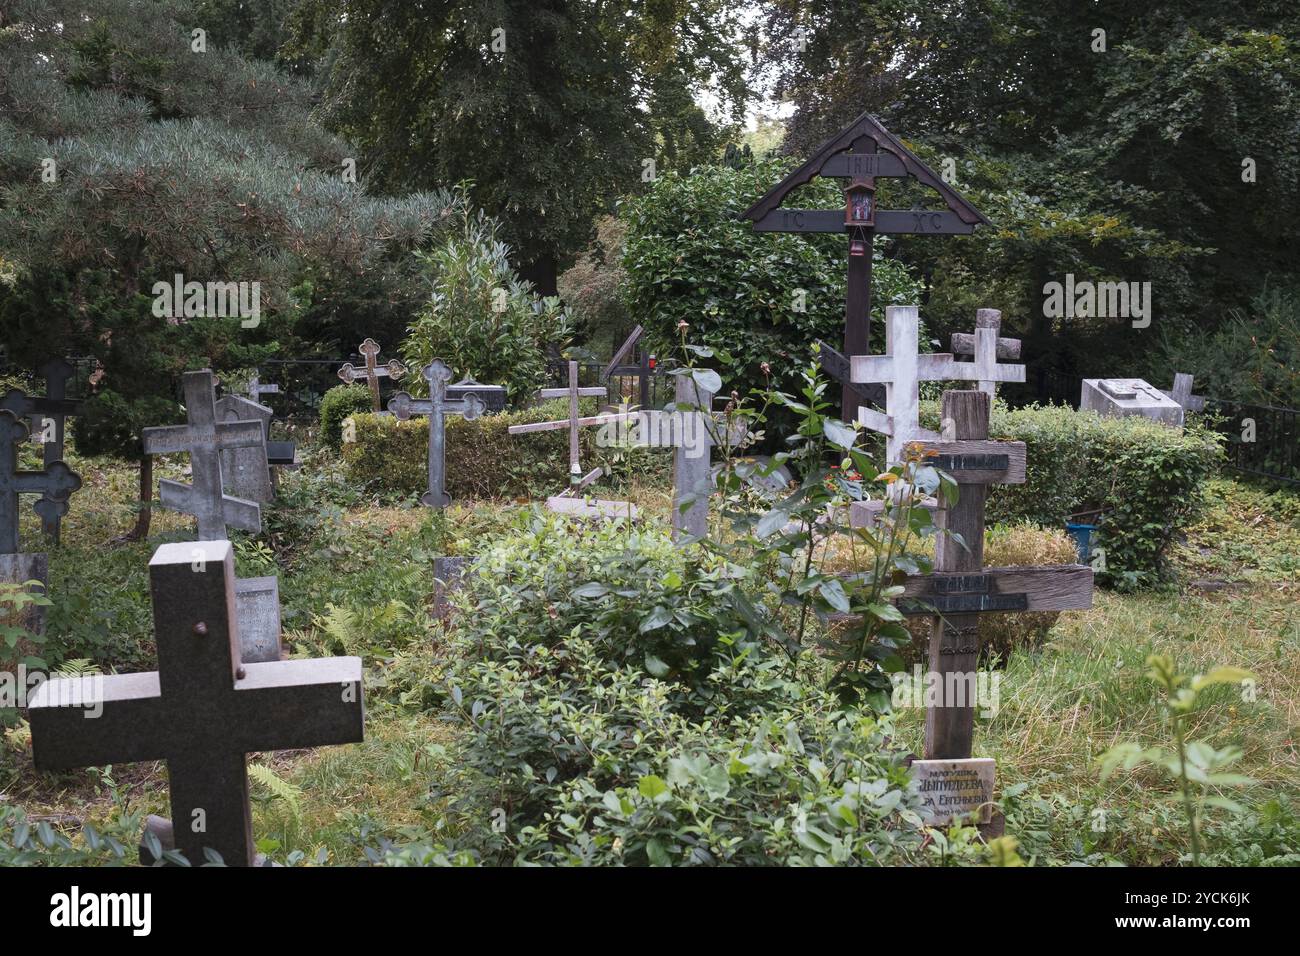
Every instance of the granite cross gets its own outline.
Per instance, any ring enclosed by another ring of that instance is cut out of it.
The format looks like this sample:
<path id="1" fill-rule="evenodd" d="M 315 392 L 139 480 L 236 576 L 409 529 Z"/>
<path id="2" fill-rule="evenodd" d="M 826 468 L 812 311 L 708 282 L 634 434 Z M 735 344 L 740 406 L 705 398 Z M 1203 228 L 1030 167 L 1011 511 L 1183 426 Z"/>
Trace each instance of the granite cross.
<path id="1" fill-rule="evenodd" d="M 388 377 L 395 380 L 405 374 L 406 368 L 402 363 L 396 360 L 389 361 L 386 365 L 379 365 L 376 359 L 382 348 L 371 338 L 366 338 L 357 350 L 363 356 L 365 364 L 362 370 L 356 369 L 350 362 L 343 365 L 338 372 L 339 379 L 349 384 L 364 376 L 367 382 L 371 395 L 373 411 L 379 413 L 382 408 L 379 385 L 379 378 Z"/>
<path id="2" fill-rule="evenodd" d="M 175 846 L 193 866 L 206 862 L 205 849 L 216 851 L 226 865 L 249 866 L 256 861 L 246 768 L 246 754 L 356 742 L 364 739 L 362 663 L 357 656 L 241 664 L 237 618 L 232 615 L 235 599 L 233 550 L 229 541 L 206 541 L 206 561 L 195 562 L 192 543 L 162 544 L 149 564 L 158 667 L 156 672 L 52 679 L 43 684 L 30 701 L 29 712 L 34 764 L 40 771 L 158 760 L 167 761 Z"/>
<path id="3" fill-rule="evenodd" d="M 221 451 L 246 446 L 264 446 L 265 438 L 262 422 L 253 420 L 218 422 L 215 404 L 213 372 L 205 370 L 183 373 L 183 385 L 188 425 L 152 427 L 141 430 L 145 454 L 153 455 L 188 451 L 191 460 L 192 486 L 163 478 L 159 483 L 159 497 L 164 507 L 197 517 L 199 540 L 219 540 L 227 538 L 227 525 L 255 532 L 261 530 L 260 507 L 256 502 L 223 494 Z"/>
<path id="4" fill-rule="evenodd" d="M 18 447 L 28 439 L 28 425 L 9 410 L 0 410 L 0 554 L 16 554 L 19 550 L 19 495 L 25 493 L 42 495 L 34 508 L 45 523 L 67 513 L 69 496 L 81 487 L 81 479 L 62 461 L 53 462 L 40 471 L 18 471 Z"/>
<path id="5" fill-rule="evenodd" d="M 75 373 L 74 365 L 61 358 L 54 358 L 38 369 L 45 382 L 45 396 L 28 396 L 18 389 L 10 389 L 0 400 L 0 409 L 7 409 L 20 418 L 29 418 L 32 422 L 32 438 L 42 444 L 43 465 L 47 468 L 64 458 L 65 418 L 81 413 L 82 403 L 67 398 L 67 383 Z M 60 507 L 47 500 L 38 510 L 42 518 L 42 532 L 56 544 L 59 539 L 61 516 L 67 512 L 66 503 Z"/>
<path id="6" fill-rule="evenodd" d="M 406 420 L 417 414 L 429 417 L 428 467 L 428 488 L 420 500 L 427 507 L 441 509 L 451 502 L 445 491 L 445 419 L 447 415 L 459 415 L 468 420 L 478 419 L 487 408 L 482 399 L 472 392 L 461 400 L 447 400 L 446 389 L 452 377 L 451 369 L 438 358 L 422 368 L 422 376 L 428 384 L 429 398 L 417 400 L 404 390 L 397 393 L 389 400 L 389 410 L 400 420 Z"/>

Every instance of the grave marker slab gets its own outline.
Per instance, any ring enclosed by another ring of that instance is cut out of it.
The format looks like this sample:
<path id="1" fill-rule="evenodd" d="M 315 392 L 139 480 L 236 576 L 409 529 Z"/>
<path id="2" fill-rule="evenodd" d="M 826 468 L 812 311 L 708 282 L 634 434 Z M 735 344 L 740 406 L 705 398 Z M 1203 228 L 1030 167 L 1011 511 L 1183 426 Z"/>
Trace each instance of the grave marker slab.
<path id="1" fill-rule="evenodd" d="M 271 502 L 273 494 L 269 463 L 268 436 L 273 412 L 270 408 L 238 395 L 225 395 L 215 403 L 217 419 L 222 424 L 253 420 L 261 422 L 264 437 L 262 442 L 224 448 L 220 451 L 223 485 L 223 490 L 235 497 L 263 503 Z"/>
<path id="2" fill-rule="evenodd" d="M 372 402 L 372 410 L 376 413 L 381 413 L 382 407 L 379 385 L 379 378 L 386 377 L 396 380 L 406 373 L 406 367 L 399 361 L 393 360 L 384 365 L 379 365 L 376 359 L 382 348 L 371 338 L 366 338 L 357 349 L 364 359 L 364 368 L 359 370 L 350 363 L 345 363 L 338 371 L 339 378 L 346 383 L 350 384 L 360 378 L 365 378 L 371 394 Z"/>
<path id="3" fill-rule="evenodd" d="M 14 553 L 0 555 L 0 583 L 20 585 L 32 580 L 40 582 L 40 593 L 47 593 L 49 577 L 48 555 L 44 553 Z M 20 615 L 16 615 L 8 623 L 13 626 L 21 627 L 34 635 L 45 634 L 47 606 L 29 604 Z M 21 638 L 17 646 L 19 654 L 27 653 Z M 4 623 L 4 616 L 0 613 L 0 623 Z"/>
<path id="4" fill-rule="evenodd" d="M 1096 411 L 1104 417 L 1142 416 L 1175 427 L 1182 427 L 1184 419 L 1184 409 L 1178 402 L 1142 379 L 1130 378 L 1111 379 L 1084 379 L 1081 388 L 1080 411 Z"/>
<path id="5" fill-rule="evenodd" d="M 912 773 L 922 800 L 920 814 L 925 824 L 941 827 L 958 821 L 988 824 L 991 820 L 995 770 L 994 758 L 970 758 L 949 760 L 914 760 L 911 764 Z"/>
<path id="6" fill-rule="evenodd" d="M 160 760 L 167 761 L 176 846 L 194 866 L 205 862 L 204 848 L 216 850 L 227 865 L 249 866 L 256 860 L 245 762 L 247 753 L 357 742 L 365 739 L 361 659 L 352 657 L 241 664 L 232 547 L 228 541 L 207 541 L 210 559 L 196 570 L 189 543 L 163 544 L 149 564 L 159 666 L 156 672 L 47 680 L 29 702 L 34 766 L 43 770 Z"/>
<path id="7" fill-rule="evenodd" d="M 403 390 L 390 398 L 389 409 L 401 421 L 417 415 L 427 416 L 429 420 L 428 469 L 428 489 L 420 500 L 426 507 L 441 509 L 450 504 L 450 498 L 445 491 L 445 420 L 447 415 L 459 415 L 467 420 L 477 419 L 485 412 L 486 406 L 477 394 L 471 393 L 461 400 L 451 401 L 446 397 L 446 389 L 452 375 L 451 369 L 439 359 L 435 359 L 422 369 L 422 376 L 428 384 L 429 399 L 416 399 Z"/>

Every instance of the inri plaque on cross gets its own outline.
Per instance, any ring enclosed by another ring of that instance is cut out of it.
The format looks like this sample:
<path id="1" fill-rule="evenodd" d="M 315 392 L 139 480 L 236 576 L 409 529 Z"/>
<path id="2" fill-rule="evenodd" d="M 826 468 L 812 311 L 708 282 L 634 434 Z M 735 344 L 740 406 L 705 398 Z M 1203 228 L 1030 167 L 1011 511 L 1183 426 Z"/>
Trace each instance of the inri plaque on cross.
<path id="1" fill-rule="evenodd" d="M 157 672 L 53 679 L 40 686 L 29 706 L 34 764 L 42 770 L 161 760 L 167 760 L 175 846 L 193 866 L 206 862 L 205 849 L 215 850 L 227 865 L 251 866 L 255 859 L 245 754 L 363 741 L 362 662 L 356 657 L 241 664 L 237 621 L 231 612 L 235 604 L 233 550 L 228 540 L 203 542 L 206 560 L 195 562 L 193 542 L 161 545 L 149 565 L 158 662 Z"/>

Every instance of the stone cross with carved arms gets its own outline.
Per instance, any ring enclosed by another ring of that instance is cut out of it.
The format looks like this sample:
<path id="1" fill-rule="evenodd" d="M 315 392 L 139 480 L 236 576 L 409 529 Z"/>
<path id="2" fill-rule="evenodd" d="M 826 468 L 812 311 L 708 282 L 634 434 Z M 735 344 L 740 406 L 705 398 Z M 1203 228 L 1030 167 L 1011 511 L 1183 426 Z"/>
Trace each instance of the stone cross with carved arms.
<path id="1" fill-rule="evenodd" d="M 41 471 L 18 471 L 18 448 L 29 436 L 28 426 L 10 411 L 0 409 L 0 554 L 16 554 L 19 549 L 19 495 L 25 493 L 42 495 L 33 508 L 46 522 L 67 513 L 69 496 L 81 487 L 81 480 L 63 461 L 55 461 Z"/>
<path id="2" fill-rule="evenodd" d="M 422 368 L 422 376 L 428 384 L 429 399 L 416 399 L 403 390 L 397 393 L 389 400 L 389 410 L 400 420 L 406 420 L 416 415 L 429 416 L 428 471 L 428 488 L 420 500 L 427 507 L 440 509 L 451 503 L 445 490 L 445 416 L 458 414 L 467 420 L 478 419 L 486 410 L 486 404 L 477 394 L 471 393 L 461 400 L 447 400 L 446 388 L 452 377 L 452 370 L 438 358 Z"/>
<path id="3" fill-rule="evenodd" d="M 376 359 L 382 348 L 371 338 L 367 338 L 358 348 L 359 353 L 363 356 L 365 364 L 363 370 L 356 369 L 350 362 L 343 365 L 338 372 L 339 379 L 350 384 L 363 376 L 366 380 L 371 394 L 373 411 L 377 413 L 382 409 L 379 386 L 379 379 L 384 376 L 396 380 L 406 373 L 406 367 L 399 361 L 393 360 L 384 365 L 379 365 Z"/>
<path id="4" fill-rule="evenodd" d="M 157 672 L 52 679 L 43 684 L 30 701 L 29 711 L 34 763 L 39 771 L 160 760 L 167 761 L 175 846 L 192 866 L 207 862 L 206 850 L 216 851 L 226 865 L 247 866 L 256 862 L 246 769 L 246 754 L 358 742 L 365 736 L 361 660 L 357 656 L 241 664 L 235 606 L 233 550 L 229 541 L 203 542 L 204 560 L 195 560 L 193 542 L 162 544 L 149 564 L 158 664 Z"/>
<path id="5" fill-rule="evenodd" d="M 141 430 L 145 454 L 153 455 L 188 451 L 191 462 L 192 484 L 188 485 L 167 479 L 159 480 L 159 495 L 162 505 L 169 509 L 194 515 L 197 519 L 199 540 L 221 540 L 227 537 L 227 525 L 254 532 L 261 530 L 260 507 L 256 502 L 223 494 L 221 451 L 250 445 L 264 448 L 265 436 L 262 421 L 217 421 L 213 372 L 209 369 L 183 373 L 183 385 L 188 425 L 152 427 Z"/>

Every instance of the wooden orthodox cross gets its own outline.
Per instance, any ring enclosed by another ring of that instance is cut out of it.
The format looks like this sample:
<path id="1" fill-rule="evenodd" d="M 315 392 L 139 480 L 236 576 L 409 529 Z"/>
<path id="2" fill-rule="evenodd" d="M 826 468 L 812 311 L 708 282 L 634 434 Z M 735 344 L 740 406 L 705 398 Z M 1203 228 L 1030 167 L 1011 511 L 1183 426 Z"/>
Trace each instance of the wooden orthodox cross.
<path id="1" fill-rule="evenodd" d="M 816 150 L 808 160 L 781 180 L 740 217 L 753 221 L 755 231 L 847 233 L 848 261 L 845 310 L 844 356 L 866 355 L 870 348 L 870 287 L 874 236 L 878 234 L 913 234 L 924 235 L 969 234 L 989 221 L 870 114 L 866 112 Z M 937 191 L 946 209 L 878 210 L 875 205 L 876 178 L 907 176 Z M 845 208 L 834 210 L 803 210 L 782 208 L 786 196 L 816 176 L 847 178 Z M 845 381 L 840 405 L 842 417 L 849 422 L 861 402 Z"/>
<path id="2" fill-rule="evenodd" d="M 386 376 L 395 380 L 405 374 L 406 368 L 402 363 L 396 360 L 389 361 L 386 365 L 379 365 L 376 359 L 382 348 L 371 338 L 367 338 L 359 347 L 358 351 L 364 358 L 364 369 L 358 370 L 350 362 L 343 365 L 338 372 L 339 378 L 346 383 L 351 383 L 362 377 L 366 379 L 371 394 L 373 411 L 377 413 L 382 410 L 379 386 L 379 379 Z"/>
<path id="3" fill-rule="evenodd" d="M 17 554 L 19 549 L 20 494 L 38 494 L 42 497 L 33 507 L 45 523 L 67 512 L 69 496 L 81 487 L 81 480 L 63 461 L 54 461 L 40 471 L 18 471 L 18 448 L 29 436 L 28 425 L 9 410 L 0 410 L 0 554 Z"/>
<path id="4" fill-rule="evenodd" d="M 206 560 L 196 563 L 193 543 L 162 544 L 149 564 L 158 664 L 157 672 L 50 679 L 34 695 L 29 708 L 34 763 L 39 770 L 163 760 L 167 762 L 175 846 L 192 866 L 207 862 L 205 850 L 215 850 L 227 866 L 250 866 L 256 861 L 246 770 L 246 754 L 356 742 L 365 739 L 361 658 L 345 657 L 259 663 L 241 662 L 239 621 L 230 614 L 235 604 L 233 549 L 229 541 L 206 541 Z"/>
<path id="5" fill-rule="evenodd" d="M 450 498 L 445 491 L 445 419 L 447 415 L 459 415 L 467 420 L 478 419 L 486 410 L 485 402 L 473 392 L 458 400 L 449 400 L 446 395 L 446 388 L 452 377 L 452 370 L 438 358 L 422 368 L 422 376 L 428 384 L 429 399 L 416 399 L 404 390 L 394 394 L 389 402 L 389 410 L 401 421 L 417 415 L 429 416 L 428 468 L 428 488 L 420 500 L 427 507 L 441 509 L 450 503 Z"/>
<path id="6" fill-rule="evenodd" d="M 603 469 L 598 467 L 584 475 L 580 461 L 580 428 L 619 423 L 631 419 L 635 415 L 627 412 L 613 412 L 584 417 L 580 417 L 579 402 L 582 397 L 603 397 L 607 395 L 606 386 L 579 387 L 579 363 L 571 360 L 568 364 L 568 387 L 542 389 L 538 393 L 538 399 L 568 398 L 569 416 L 563 420 L 522 424 L 508 427 L 508 433 L 514 435 L 568 429 L 570 485 L 566 491 L 548 499 L 547 504 L 551 510 L 582 514 L 597 514 L 605 516 L 636 516 L 636 507 L 627 502 L 597 500 L 589 505 L 578 498 L 578 493 L 603 475 Z"/>

